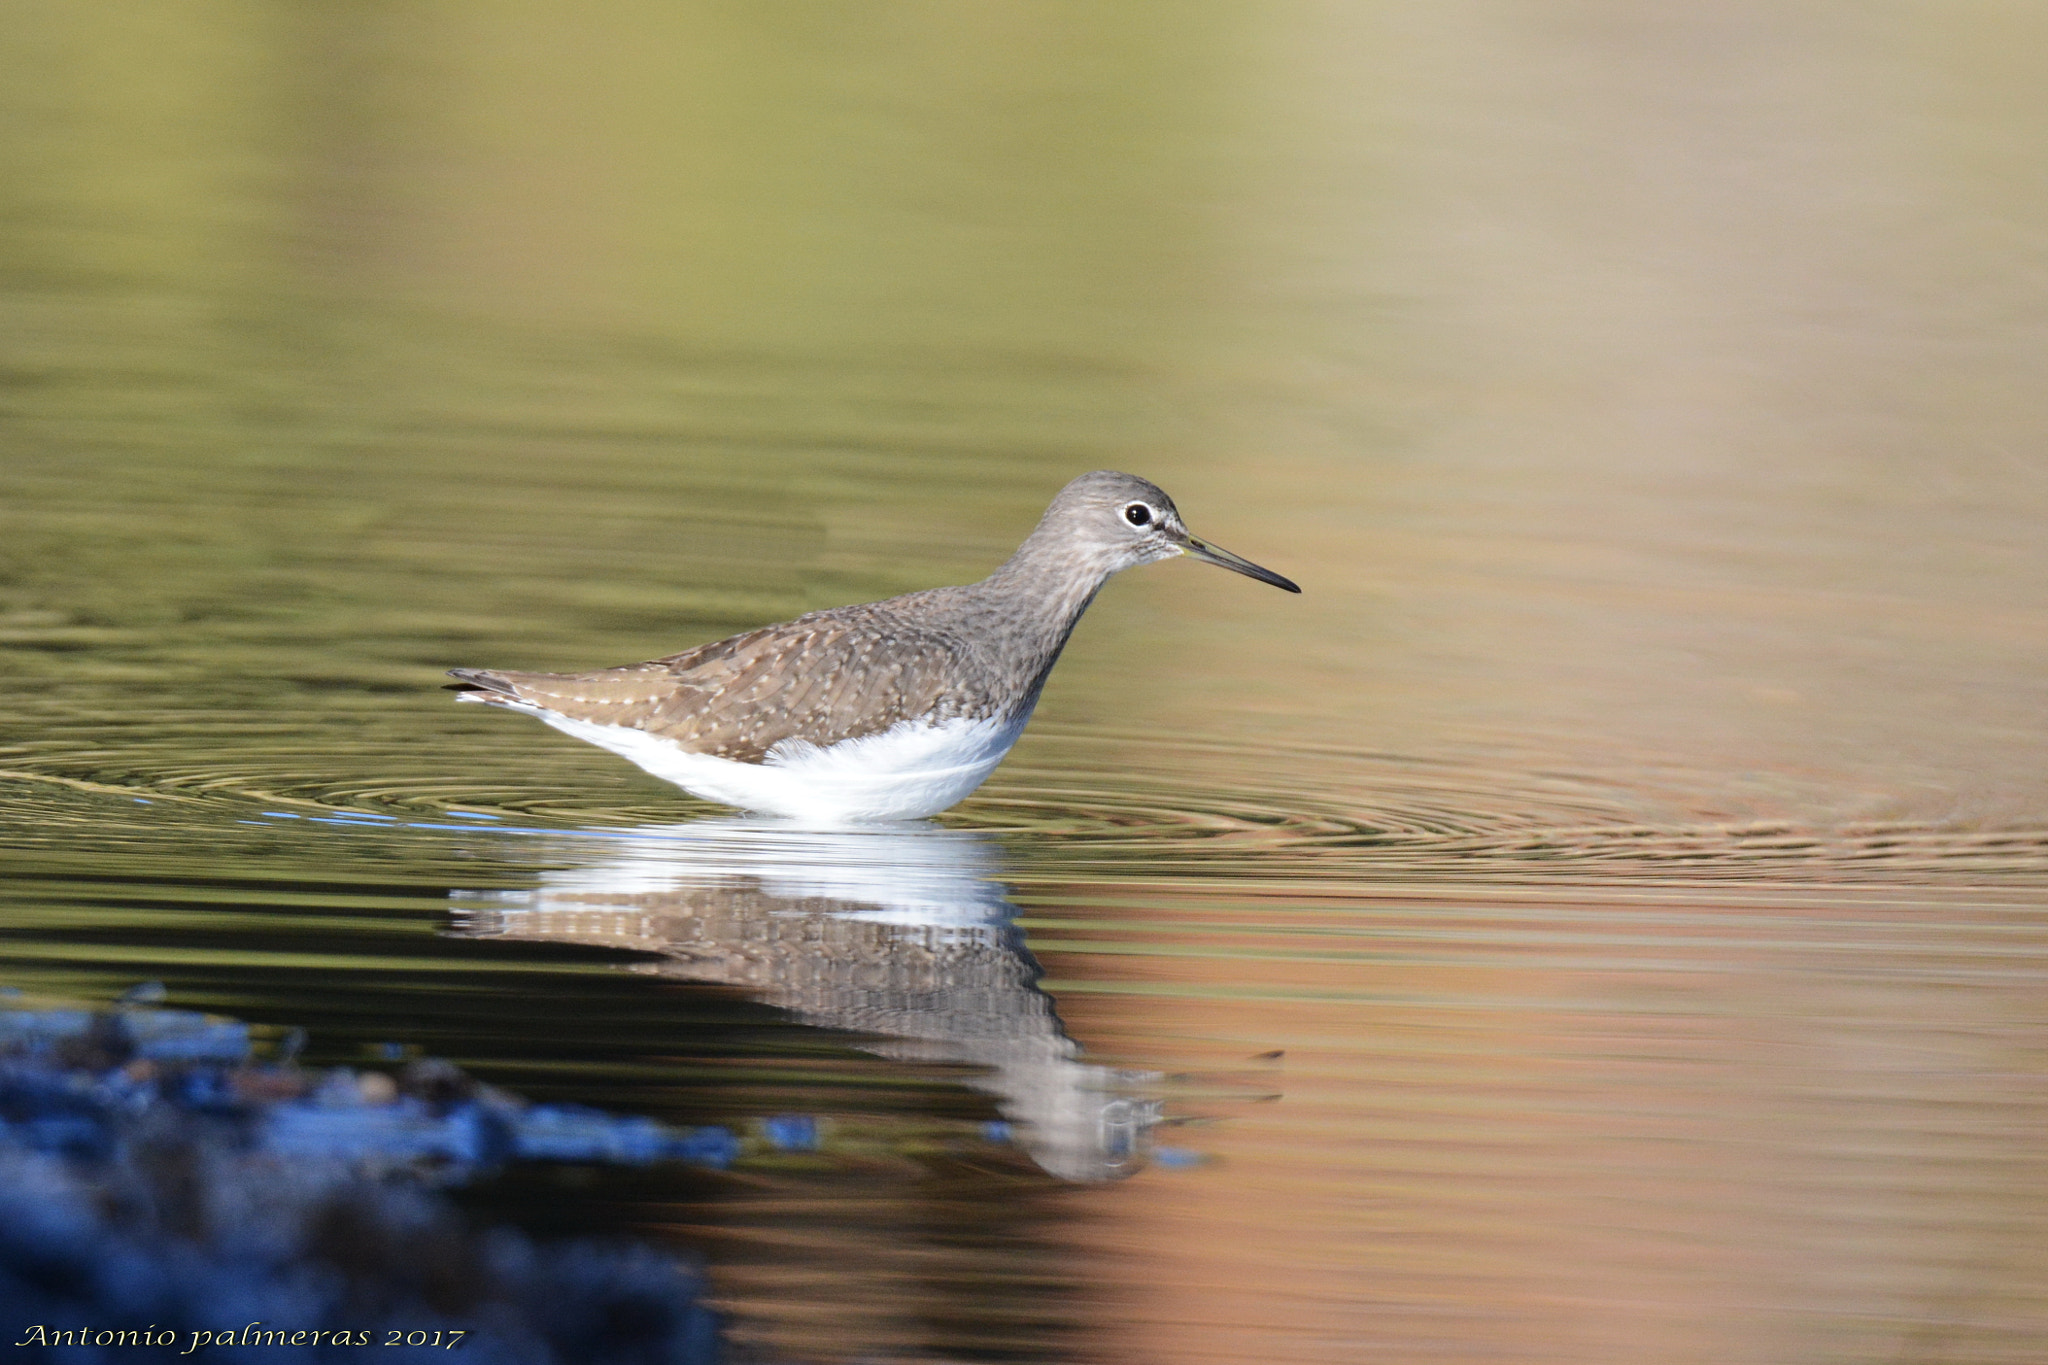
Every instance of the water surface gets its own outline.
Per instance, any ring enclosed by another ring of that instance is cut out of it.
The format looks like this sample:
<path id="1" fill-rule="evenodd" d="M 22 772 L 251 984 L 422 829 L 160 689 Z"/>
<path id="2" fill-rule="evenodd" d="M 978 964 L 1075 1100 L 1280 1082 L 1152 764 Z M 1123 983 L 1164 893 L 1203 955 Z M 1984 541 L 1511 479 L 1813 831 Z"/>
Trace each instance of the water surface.
<path id="1" fill-rule="evenodd" d="M 536 1228 L 628 1230 L 703 1255 L 738 1338 L 795 1359 L 1172 1361 L 2034 1361 L 2047 1338 L 2048 546 L 2040 21 L 2015 9 L 1227 4 L 755 10 L 620 4 L 575 14 L 408 2 L 357 13 L 164 4 L 20 14 L 0 39 L 0 901 L 0 979 L 82 1001 L 160 978 L 176 1003 L 309 1032 L 311 1061 L 374 1065 L 389 1049 L 445 1056 L 524 1093 L 692 1123 L 816 1122 L 817 1150 L 729 1172 L 518 1170 L 472 1200 Z M 1127 574 L 1090 610 L 1024 742 L 981 793 L 932 827 L 822 840 L 737 824 L 599 751 L 439 692 L 447 666 L 577 668 L 646 658 L 797 612 L 982 575 L 1072 473 L 1106 465 L 1158 479 L 1200 534 L 1301 581 L 1300 599 L 1187 562 Z"/>

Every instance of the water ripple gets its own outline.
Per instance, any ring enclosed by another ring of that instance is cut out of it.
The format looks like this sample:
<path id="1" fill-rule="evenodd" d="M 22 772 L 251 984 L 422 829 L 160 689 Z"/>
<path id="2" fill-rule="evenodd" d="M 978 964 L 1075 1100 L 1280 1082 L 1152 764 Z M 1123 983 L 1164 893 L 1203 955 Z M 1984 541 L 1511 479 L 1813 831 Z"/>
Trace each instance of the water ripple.
<path id="1" fill-rule="evenodd" d="M 1058 847 L 1061 858 L 1162 872 L 1251 859 L 1239 874 L 1395 882 L 1420 878 L 1492 881 L 1668 882 L 1988 880 L 2007 885 L 2048 881 L 2048 830 L 1920 821 L 1807 822 L 1695 818 L 1650 788 L 1495 762 L 1217 742 L 1170 746 L 1140 737 L 1068 730 L 1049 735 L 945 821 L 995 834 L 1021 847 Z M 666 823 L 715 808 L 663 789 L 602 759 L 537 739 L 532 747 L 483 746 L 472 735 L 350 735 L 346 746 L 323 748 L 319 731 L 287 736 L 267 725 L 236 733 L 211 717 L 205 725 L 160 725 L 146 736 L 107 728 L 0 756 L 0 808 L 25 829 L 110 820 L 109 811 L 127 807 L 117 824 L 133 825 L 142 806 L 153 830 L 244 823 L 265 809 L 431 825 L 455 811 L 555 827 L 617 828 Z"/>

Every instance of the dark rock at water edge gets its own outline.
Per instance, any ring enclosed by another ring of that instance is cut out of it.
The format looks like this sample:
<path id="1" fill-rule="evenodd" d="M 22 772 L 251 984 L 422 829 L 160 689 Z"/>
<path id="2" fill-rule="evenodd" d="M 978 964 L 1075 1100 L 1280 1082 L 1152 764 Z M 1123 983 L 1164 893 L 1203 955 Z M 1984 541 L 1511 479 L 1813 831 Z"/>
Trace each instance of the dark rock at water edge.
<path id="1" fill-rule="evenodd" d="M 290 1360 L 452 1358 L 481 1362 L 695 1365 L 722 1359 L 717 1319 L 702 1303 L 702 1278 L 667 1254 L 627 1241 L 538 1241 L 510 1228 L 474 1226 L 439 1188 L 500 1162 L 521 1159 L 729 1162 L 734 1138 L 723 1130 L 680 1131 L 580 1109 L 526 1105 L 439 1062 L 414 1063 L 395 1078 L 254 1062 L 246 1026 L 179 1010 L 0 1011 L 0 1344 L 23 1361 Z M 154 1345 L 138 1346 L 112 1333 L 147 1331 Z"/>

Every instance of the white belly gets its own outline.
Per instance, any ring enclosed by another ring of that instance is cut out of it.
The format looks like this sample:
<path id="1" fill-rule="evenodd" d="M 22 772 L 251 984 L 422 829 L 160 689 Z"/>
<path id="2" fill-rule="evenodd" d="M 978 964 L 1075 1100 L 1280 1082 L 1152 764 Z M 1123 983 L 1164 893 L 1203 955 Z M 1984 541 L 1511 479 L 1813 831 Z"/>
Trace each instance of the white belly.
<path id="1" fill-rule="evenodd" d="M 822 747 L 802 741 L 786 741 L 772 749 L 764 763 L 753 764 L 685 751 L 672 742 L 637 729 L 575 720 L 521 702 L 493 702 L 535 716 L 558 730 L 618 754 L 653 775 L 705 799 L 749 811 L 826 826 L 924 818 L 951 807 L 976 789 L 1002 760 L 1021 734 L 1029 714 L 1008 721 L 955 719 L 935 724 L 906 721 L 882 733 Z"/>

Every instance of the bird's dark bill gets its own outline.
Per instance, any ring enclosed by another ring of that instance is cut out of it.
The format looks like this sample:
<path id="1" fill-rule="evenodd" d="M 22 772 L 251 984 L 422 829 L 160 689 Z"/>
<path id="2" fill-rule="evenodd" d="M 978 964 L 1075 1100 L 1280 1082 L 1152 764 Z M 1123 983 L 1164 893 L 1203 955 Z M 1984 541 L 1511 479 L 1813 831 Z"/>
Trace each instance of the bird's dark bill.
<path id="1" fill-rule="evenodd" d="M 1231 553 L 1190 536 L 1187 540 L 1187 551 L 1191 556 L 1209 563 L 1216 564 L 1290 592 L 1298 593 L 1302 590 L 1291 580 Z"/>

